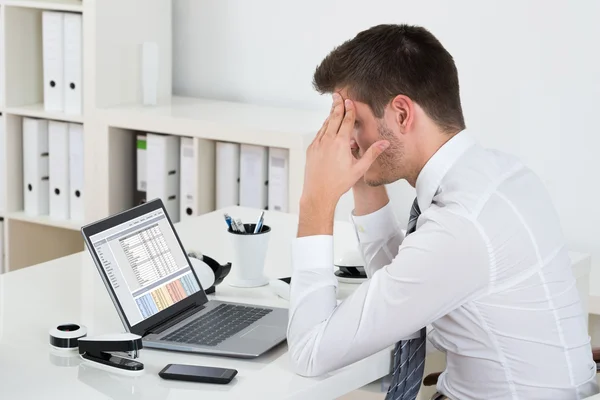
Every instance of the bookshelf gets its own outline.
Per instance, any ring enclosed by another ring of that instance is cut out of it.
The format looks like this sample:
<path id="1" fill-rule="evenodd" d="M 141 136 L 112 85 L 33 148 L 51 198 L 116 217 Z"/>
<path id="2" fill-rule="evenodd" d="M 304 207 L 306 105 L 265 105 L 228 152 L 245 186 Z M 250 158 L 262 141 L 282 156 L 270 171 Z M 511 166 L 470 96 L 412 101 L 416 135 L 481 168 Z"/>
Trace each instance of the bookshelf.
<path id="1" fill-rule="evenodd" d="M 81 226 L 133 206 L 135 174 L 134 163 L 134 138 L 139 133 L 158 133 L 287 149 L 289 153 L 288 184 L 288 210 L 296 213 L 302 188 L 306 149 L 327 115 L 321 112 L 264 106 L 207 99 L 172 96 L 171 84 L 172 44 L 171 0 L 0 0 L 0 108 L 5 143 L 0 143 L 0 185 L 0 215 L 3 219 L 5 271 L 11 271 L 83 250 L 83 241 L 79 231 Z M 83 124 L 84 138 L 84 221 L 59 220 L 46 216 L 31 216 L 24 212 L 23 195 L 23 149 L 22 120 L 28 117 Z M 83 112 L 79 115 L 45 111 L 44 104 L 42 14 L 44 10 L 60 11 L 82 14 L 83 69 Z M 157 88 L 158 106 L 142 105 L 141 47 L 144 42 L 155 42 L 159 49 L 159 70 Z"/>
<path id="2" fill-rule="evenodd" d="M 106 168 L 109 153 L 98 151 L 97 127 L 103 125 L 96 112 L 100 107 L 113 106 L 123 102 L 139 102 L 141 98 L 141 44 L 145 41 L 157 42 L 160 47 L 160 94 L 163 99 L 171 93 L 171 0 L 42 0 L 0 0 L 0 105 L 2 137 L 0 149 L 0 215 L 3 219 L 3 259 L 4 271 L 11 271 L 83 250 L 84 246 L 80 231 L 81 226 L 93 219 L 93 210 L 97 203 L 91 194 L 97 169 Z M 24 117 L 82 124 L 84 132 L 84 190 L 84 219 L 79 221 L 53 218 L 48 215 L 31 215 L 24 210 L 24 190 L 23 151 L 25 146 L 22 129 Z M 51 11 L 82 15 L 82 112 L 78 114 L 45 110 L 44 90 L 43 11 Z M 110 182 L 106 181 L 98 191 L 107 191 Z"/>

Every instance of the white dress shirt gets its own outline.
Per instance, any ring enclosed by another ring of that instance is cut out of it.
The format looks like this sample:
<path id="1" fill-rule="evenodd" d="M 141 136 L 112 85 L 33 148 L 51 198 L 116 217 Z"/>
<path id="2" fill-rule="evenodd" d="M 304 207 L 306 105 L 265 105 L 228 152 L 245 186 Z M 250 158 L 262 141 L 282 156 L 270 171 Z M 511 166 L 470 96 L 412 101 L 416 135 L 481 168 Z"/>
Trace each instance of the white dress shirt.
<path id="1" fill-rule="evenodd" d="M 598 392 L 596 370 L 581 304 L 561 228 L 550 198 L 538 177 L 514 157 L 482 148 L 465 130 L 452 138 L 435 153 L 422 170 L 416 183 L 417 198 L 422 213 L 418 220 L 416 232 L 404 238 L 390 204 L 369 215 L 352 217 L 357 232 L 369 279 L 358 287 L 354 293 L 338 305 L 336 301 L 337 280 L 333 272 L 333 239 L 328 234 L 296 238 L 292 247 L 293 265 L 288 333 L 291 360 L 297 374 L 316 376 L 345 366 L 391 346 L 400 339 L 411 337 L 422 327 L 431 326 L 428 340 L 447 355 L 447 367 L 438 380 L 437 390 L 452 399 L 580 399 Z"/>

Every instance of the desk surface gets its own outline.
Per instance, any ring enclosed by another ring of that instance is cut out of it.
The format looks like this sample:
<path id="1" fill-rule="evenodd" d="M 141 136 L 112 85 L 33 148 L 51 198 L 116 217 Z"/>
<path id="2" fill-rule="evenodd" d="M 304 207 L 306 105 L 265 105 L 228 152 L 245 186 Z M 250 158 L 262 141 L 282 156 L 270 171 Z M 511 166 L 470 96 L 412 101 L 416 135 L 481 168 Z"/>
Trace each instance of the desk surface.
<path id="1" fill-rule="evenodd" d="M 48 329 L 62 323 L 73 322 L 85 325 L 90 335 L 123 332 L 121 323 L 90 256 L 84 252 L 6 274 L 0 276 L 0 399 L 54 398 L 61 399 L 194 399 L 205 398 L 216 399 L 263 398 L 286 399 L 332 399 L 382 377 L 389 367 L 389 353 L 384 351 L 336 372 L 320 378 L 303 378 L 290 371 L 285 343 L 263 356 L 253 360 L 247 360 L 143 349 L 139 360 L 145 364 L 145 373 L 137 378 L 103 371 L 85 364 L 77 357 L 63 358 L 51 352 L 48 342 Z M 229 241 L 221 212 L 216 212 L 177 224 L 177 230 L 187 250 L 198 250 L 222 263 L 229 261 Z M 265 271 L 270 278 L 290 276 L 290 240 L 296 236 L 297 216 L 268 211 L 265 221 L 275 234 L 271 236 Z M 238 376 L 228 385 L 176 382 L 162 380 L 157 374 L 167 363 L 184 363 L 234 368 L 239 371 Z M 223 300 L 287 307 L 287 302 L 274 295 L 268 287 L 241 289 L 230 287 L 225 280 L 217 289 L 217 294 L 208 297 Z M 336 256 L 357 242 L 349 224 L 340 222 L 334 229 Z M 255 210 L 233 208 L 228 210 L 232 216 L 253 221 L 259 216 Z M 341 285 L 340 290 L 341 298 L 351 292 L 353 285 Z"/>

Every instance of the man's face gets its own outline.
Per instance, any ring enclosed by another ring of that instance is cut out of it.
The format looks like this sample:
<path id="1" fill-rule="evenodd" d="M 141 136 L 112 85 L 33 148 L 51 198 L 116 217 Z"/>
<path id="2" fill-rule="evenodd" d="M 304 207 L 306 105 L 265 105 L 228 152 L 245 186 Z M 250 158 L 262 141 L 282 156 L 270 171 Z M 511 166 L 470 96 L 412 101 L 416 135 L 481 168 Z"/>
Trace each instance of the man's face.
<path id="1" fill-rule="evenodd" d="M 356 112 L 356 120 L 353 135 L 357 145 L 353 150 L 356 157 L 362 156 L 367 149 L 374 143 L 380 140 L 385 139 L 391 144 L 376 160 L 367 171 L 364 176 L 365 182 L 372 186 L 377 186 L 393 182 L 404 177 L 405 173 L 404 169 L 405 159 L 404 145 L 395 130 L 397 129 L 393 115 L 387 109 L 382 119 L 377 119 L 367 104 L 353 100 Z M 345 92 L 341 94 L 345 98 Z"/>

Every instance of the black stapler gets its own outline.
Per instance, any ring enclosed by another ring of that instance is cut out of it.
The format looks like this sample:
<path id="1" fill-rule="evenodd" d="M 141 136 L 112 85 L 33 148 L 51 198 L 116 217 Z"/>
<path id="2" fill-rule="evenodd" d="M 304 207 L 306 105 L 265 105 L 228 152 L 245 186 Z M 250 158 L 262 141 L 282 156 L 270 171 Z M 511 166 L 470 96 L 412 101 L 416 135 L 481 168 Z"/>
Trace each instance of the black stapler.
<path id="1" fill-rule="evenodd" d="M 122 333 L 120 334 L 110 334 L 91 337 L 86 337 L 78 339 L 79 354 L 84 359 L 106 367 L 116 368 L 123 371 L 135 372 L 139 372 L 144 369 L 144 365 L 140 362 L 133 360 L 139 357 L 139 352 L 143 347 L 141 336 L 130 333 Z M 123 353 L 121 355 L 112 353 Z"/>

